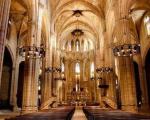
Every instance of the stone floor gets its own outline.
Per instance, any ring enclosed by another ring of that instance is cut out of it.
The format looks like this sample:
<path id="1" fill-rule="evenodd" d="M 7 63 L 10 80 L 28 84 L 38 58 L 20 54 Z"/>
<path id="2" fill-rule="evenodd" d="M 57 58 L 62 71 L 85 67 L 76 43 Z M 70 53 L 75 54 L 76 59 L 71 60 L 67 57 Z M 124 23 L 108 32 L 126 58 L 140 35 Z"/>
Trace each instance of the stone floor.
<path id="1" fill-rule="evenodd" d="M 72 120 L 87 120 L 87 119 L 82 109 L 82 107 L 76 107 L 76 109 L 72 118 Z"/>
<path id="2" fill-rule="evenodd" d="M 121 111 L 117 110 L 113 110 L 107 111 L 103 110 L 99 113 L 98 114 L 99 118 L 98 116 L 95 120 L 150 120 L 150 114 L 137 114 L 126 112 Z M 76 107 L 75 111 L 71 120 L 87 120 L 87 119 L 82 109 L 82 107 Z M 20 113 L 16 113 L 9 111 L 0 111 L 0 120 L 5 120 L 5 118 L 10 118 L 16 116 L 20 115 L 18 114 Z M 31 114 L 31 118 L 33 116 L 46 116 L 50 113 L 47 111 L 43 111 L 45 112 L 40 112 Z M 143 116 L 138 116 L 141 115 Z M 41 118 L 40 120 L 42 120 Z"/>
<path id="3" fill-rule="evenodd" d="M 3 120 L 13 117 L 20 115 L 20 112 L 13 112 L 9 110 L 0 110 L 0 120 Z"/>

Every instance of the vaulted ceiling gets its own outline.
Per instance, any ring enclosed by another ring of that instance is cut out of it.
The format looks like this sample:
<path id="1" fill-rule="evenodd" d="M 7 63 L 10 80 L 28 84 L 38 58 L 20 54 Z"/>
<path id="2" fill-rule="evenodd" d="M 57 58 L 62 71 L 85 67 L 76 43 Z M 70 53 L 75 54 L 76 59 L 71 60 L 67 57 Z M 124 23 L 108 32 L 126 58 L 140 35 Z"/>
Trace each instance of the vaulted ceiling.
<path id="1" fill-rule="evenodd" d="M 89 40 L 94 44 L 96 44 L 96 41 L 99 40 L 102 34 L 105 29 L 105 25 L 104 20 L 105 22 L 105 17 L 104 12 L 105 14 L 105 9 L 106 1 L 104 0 L 57 0 L 54 2 L 55 1 L 51 1 L 52 3 L 53 12 L 52 16 L 53 20 L 53 30 L 57 33 L 58 39 L 59 41 L 60 39 L 62 43 L 65 43 L 65 41 L 73 39 L 72 38 L 72 34 L 70 33 L 76 29 L 80 29 L 84 32 L 84 36 L 83 36 L 85 40 Z"/>
<path id="2" fill-rule="evenodd" d="M 12 22 L 14 22 L 16 27 L 18 38 L 19 36 L 18 40 L 19 39 L 21 38 L 19 37 L 25 37 L 27 32 L 27 19 L 28 15 L 27 4 L 26 5 L 25 1 L 21 0 L 12 0 L 10 10 L 10 17 L 9 21 Z"/>
<path id="3" fill-rule="evenodd" d="M 113 8 L 115 4 L 114 0 L 40 0 L 43 1 L 48 1 L 44 3 L 50 3 L 50 9 L 47 9 L 51 17 L 50 25 L 51 32 L 56 34 L 54 35 L 58 36 L 56 38 L 59 43 L 65 44 L 68 40 L 72 40 L 72 36 L 71 32 L 75 30 L 76 29 L 81 29 L 84 33 L 83 38 L 86 40 L 90 41 L 96 48 L 96 45 L 104 42 L 104 34 L 106 30 L 110 36 L 113 31 L 113 28 L 115 24 L 115 20 Z M 11 17 L 15 23 L 17 28 L 18 36 L 25 37 L 25 36 L 27 32 L 27 18 L 29 13 L 28 13 L 30 8 L 28 3 L 32 1 L 28 0 L 12 0 L 10 14 L 10 19 L 11 21 Z M 136 24 L 138 29 L 140 29 L 140 25 L 142 18 L 149 9 L 150 0 L 134 0 L 134 4 L 132 6 L 130 11 L 129 12 Z M 47 6 L 49 5 L 44 5 Z"/>

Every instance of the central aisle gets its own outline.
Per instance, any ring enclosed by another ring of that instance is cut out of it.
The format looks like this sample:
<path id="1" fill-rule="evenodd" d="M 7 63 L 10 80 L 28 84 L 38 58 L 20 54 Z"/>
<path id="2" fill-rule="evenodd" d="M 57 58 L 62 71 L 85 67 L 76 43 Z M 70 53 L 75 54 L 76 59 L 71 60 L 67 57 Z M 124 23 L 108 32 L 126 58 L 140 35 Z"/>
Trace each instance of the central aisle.
<path id="1" fill-rule="evenodd" d="M 74 114 L 72 118 L 72 120 L 87 120 L 87 119 L 82 109 L 82 107 L 78 106 L 77 106 L 75 110 Z"/>

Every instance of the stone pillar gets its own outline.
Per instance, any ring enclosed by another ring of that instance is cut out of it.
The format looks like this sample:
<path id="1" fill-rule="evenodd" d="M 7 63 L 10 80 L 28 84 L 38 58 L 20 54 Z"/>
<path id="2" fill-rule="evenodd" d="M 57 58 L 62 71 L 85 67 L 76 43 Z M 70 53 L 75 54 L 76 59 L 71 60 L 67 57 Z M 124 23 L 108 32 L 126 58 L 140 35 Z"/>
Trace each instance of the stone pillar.
<path id="1" fill-rule="evenodd" d="M 28 24 L 28 38 L 26 42 L 25 47 L 27 48 L 25 54 L 25 61 L 24 78 L 23 95 L 23 101 L 22 110 L 22 114 L 24 114 L 34 112 L 38 110 L 38 83 L 40 66 L 38 65 L 40 64 L 39 59 L 39 54 L 34 54 L 34 53 L 38 47 L 40 47 L 41 38 L 37 36 L 40 34 L 40 33 L 38 29 L 37 29 L 39 26 L 38 22 L 39 22 L 37 18 L 38 10 L 38 1 L 34 0 L 33 0 L 30 5 L 31 9 L 29 9 L 29 13 Z M 28 51 L 32 51 L 32 53 L 30 52 Z"/>
<path id="2" fill-rule="evenodd" d="M 52 68 L 52 46 L 50 46 L 48 40 L 46 42 L 45 57 L 43 61 L 44 65 L 43 63 L 43 72 L 44 70 L 43 75 L 43 79 L 41 83 L 42 87 L 41 88 L 41 109 L 45 106 L 47 101 L 52 97 L 52 71 L 48 71 L 49 68 Z"/>
<path id="3" fill-rule="evenodd" d="M 109 87 L 106 92 L 107 92 L 106 95 L 107 99 L 108 99 L 114 104 L 114 108 L 116 108 L 116 90 L 115 81 L 114 74 L 115 74 L 112 66 L 113 60 L 112 56 L 113 57 L 111 45 L 111 40 L 110 40 L 111 38 L 109 37 L 107 32 L 105 32 L 104 37 L 104 41 L 107 41 L 104 46 L 106 47 L 104 47 L 106 54 L 104 55 L 105 57 L 105 65 L 104 65 L 106 70 L 105 73 L 106 84 L 110 86 Z"/>
<path id="4" fill-rule="evenodd" d="M 133 58 L 128 55 L 125 56 L 124 52 L 122 51 L 125 49 L 121 50 L 121 51 L 123 55 L 117 56 L 118 62 L 119 73 L 118 76 L 120 85 L 121 97 L 121 105 L 123 110 L 131 111 L 135 111 L 137 110 L 136 99 L 136 93 L 134 75 L 133 62 Z M 116 0 L 115 13 L 116 23 L 114 31 L 114 36 L 113 34 L 114 40 L 114 48 L 116 48 L 119 46 L 127 44 L 131 44 L 131 45 L 139 43 L 137 42 L 138 38 L 136 33 L 134 24 L 132 20 L 129 15 L 130 3 L 133 1 L 118 0 L 117 2 Z"/>
<path id="5" fill-rule="evenodd" d="M 118 57 L 118 61 L 119 73 L 119 79 L 121 94 L 121 104 L 122 110 L 132 111 L 136 111 L 137 110 L 136 97 L 136 91 L 135 87 L 134 72 L 132 58 L 133 57 Z"/>
<path id="6" fill-rule="evenodd" d="M 80 61 L 80 87 L 82 87 L 81 84 L 83 84 L 83 61 L 84 60 Z"/>
<path id="7" fill-rule="evenodd" d="M 101 68 L 101 63 L 100 54 L 99 56 L 100 51 L 98 49 L 96 52 L 96 61 L 95 59 L 96 63 L 96 66 L 95 64 L 96 68 L 96 75 L 97 81 L 98 79 L 97 86 L 98 86 L 99 86 L 100 82 L 98 78 L 102 77 L 101 76 L 99 72 L 97 72 L 97 69 Z M 100 87 L 98 87 L 97 88 L 97 99 L 100 103 L 100 107 L 101 105 L 102 100 L 101 95 L 101 90 L 98 88 Z"/>
<path id="8" fill-rule="evenodd" d="M 65 70 L 64 68 L 65 72 L 64 70 L 64 76 L 66 79 L 66 81 L 63 81 L 63 86 L 64 84 L 63 89 L 63 93 L 64 91 L 63 96 L 63 101 L 67 101 L 67 97 L 69 92 L 70 92 L 69 86 L 70 86 L 70 81 L 71 82 L 73 77 L 72 74 L 73 73 L 71 68 L 71 64 L 69 60 L 65 59 L 64 62 L 64 66 Z M 68 85 L 68 84 L 69 84 L 69 85 Z"/>
<path id="9" fill-rule="evenodd" d="M 114 75 L 114 71 L 112 71 L 107 73 L 106 74 L 106 84 L 110 86 L 109 87 L 107 91 L 107 95 L 106 96 L 114 102 L 116 103 L 116 88 L 115 81 L 116 83 Z"/>
<path id="10" fill-rule="evenodd" d="M 56 68 L 54 75 L 53 82 L 53 94 L 57 96 L 58 97 L 59 97 L 58 94 L 57 90 L 58 84 L 57 86 L 58 80 L 59 77 L 60 79 L 60 70 L 59 72 L 60 66 L 60 54 L 58 50 L 55 50 L 54 59 L 54 66 L 53 64 L 54 68 Z M 57 79 L 57 80 L 56 81 L 56 79 Z"/>
<path id="11" fill-rule="evenodd" d="M 45 65 L 43 67 L 44 72 L 43 73 L 43 78 L 41 82 L 41 108 L 42 110 L 44 106 L 45 107 L 46 104 L 45 104 L 52 96 L 52 73 L 46 70 L 47 68 L 48 70 L 49 66 Z M 47 59 L 46 57 L 45 59 Z"/>
<path id="12" fill-rule="evenodd" d="M 36 77 L 37 73 L 37 69 L 36 69 L 39 64 L 38 63 L 36 59 L 31 59 L 26 58 L 25 63 L 24 78 L 23 96 L 23 101 L 22 112 L 23 114 L 26 113 L 34 112 L 38 110 L 38 105 L 37 107 L 38 99 L 38 77 Z"/>
<path id="13" fill-rule="evenodd" d="M 88 60 L 86 64 L 86 69 L 87 73 L 86 74 L 88 81 L 88 87 L 89 95 L 90 99 L 89 97 L 90 102 L 94 102 L 94 96 L 95 98 L 93 91 L 92 86 L 93 88 L 93 82 L 90 78 L 90 60 Z"/>
<path id="14" fill-rule="evenodd" d="M 1 80 L 2 72 L 3 60 L 4 54 L 5 42 L 6 38 L 7 28 L 8 23 L 9 15 L 10 8 L 11 0 L 0 0 L 0 87 L 1 85 Z"/>

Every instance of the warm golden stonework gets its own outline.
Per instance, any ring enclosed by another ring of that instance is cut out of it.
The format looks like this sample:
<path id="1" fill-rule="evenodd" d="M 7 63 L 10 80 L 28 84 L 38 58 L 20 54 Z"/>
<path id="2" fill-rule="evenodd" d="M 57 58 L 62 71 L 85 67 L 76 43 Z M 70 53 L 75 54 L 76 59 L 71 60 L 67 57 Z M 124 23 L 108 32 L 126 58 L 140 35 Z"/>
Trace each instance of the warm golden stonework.
<path id="1" fill-rule="evenodd" d="M 56 108 L 59 106 L 96 106 L 100 108 L 118 110 L 122 110 L 130 112 L 143 113 L 150 113 L 150 29 L 150 0 L 0 0 L 0 113 L 5 116 L 3 112 L 5 110 L 11 111 L 12 113 L 23 114 L 41 111 L 47 109 Z M 76 114 L 80 111 L 82 112 L 82 107 L 77 107 Z"/>

